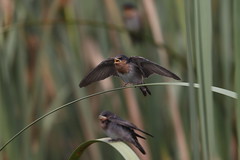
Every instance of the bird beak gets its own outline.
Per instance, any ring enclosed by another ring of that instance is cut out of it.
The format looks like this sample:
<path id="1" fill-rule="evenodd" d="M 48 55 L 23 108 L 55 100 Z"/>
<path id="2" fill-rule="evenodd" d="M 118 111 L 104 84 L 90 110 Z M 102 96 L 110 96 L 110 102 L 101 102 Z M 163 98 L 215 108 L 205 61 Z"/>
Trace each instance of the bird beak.
<path id="1" fill-rule="evenodd" d="M 107 117 L 100 115 L 98 116 L 100 117 L 98 117 L 100 121 L 104 121 L 107 120 Z"/>
<path id="2" fill-rule="evenodd" d="M 120 62 L 121 60 L 117 58 L 114 59 L 114 64 L 116 64 Z"/>

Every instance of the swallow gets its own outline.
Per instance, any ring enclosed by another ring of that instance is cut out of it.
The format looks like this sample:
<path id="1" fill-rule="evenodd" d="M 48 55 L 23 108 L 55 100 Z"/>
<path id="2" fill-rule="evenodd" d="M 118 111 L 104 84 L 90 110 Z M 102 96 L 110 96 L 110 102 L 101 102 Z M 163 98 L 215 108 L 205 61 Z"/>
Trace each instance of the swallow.
<path id="1" fill-rule="evenodd" d="M 132 42 L 135 44 L 139 43 L 143 41 L 144 37 L 143 32 L 144 34 L 144 29 L 143 20 L 141 14 L 137 8 L 136 6 L 131 3 L 125 3 L 122 8 L 123 12 L 123 21 L 126 28 L 128 32 Z"/>
<path id="2" fill-rule="evenodd" d="M 124 87 L 128 84 L 138 85 L 139 84 L 144 84 L 143 79 L 148 77 L 153 74 L 157 74 L 168 77 L 178 80 L 180 80 L 180 78 L 176 75 L 168 70 L 153 62 L 149 60 L 139 56 L 134 56 L 128 57 L 124 55 L 118 55 L 118 56 L 111 58 L 109 58 L 103 61 L 98 65 L 86 76 L 83 79 L 79 84 L 80 88 L 88 85 L 94 82 L 105 79 L 106 78 L 111 76 L 115 76 L 119 77 L 125 82 Z M 151 93 L 147 86 L 142 86 L 140 87 L 139 87 L 145 97 L 147 94 L 151 95 Z"/>
<path id="3" fill-rule="evenodd" d="M 153 137 L 152 135 L 138 128 L 133 124 L 127 121 L 122 119 L 115 114 L 109 111 L 104 111 L 99 115 L 98 119 L 99 118 L 101 128 L 105 131 L 106 135 L 110 137 L 111 139 L 111 141 L 120 141 L 127 142 L 132 144 L 140 150 L 142 154 L 146 154 L 145 150 L 143 148 L 139 142 L 137 138 L 138 137 L 143 139 L 147 139 L 146 138 L 136 133 L 135 130 L 139 131 L 149 136 Z"/>

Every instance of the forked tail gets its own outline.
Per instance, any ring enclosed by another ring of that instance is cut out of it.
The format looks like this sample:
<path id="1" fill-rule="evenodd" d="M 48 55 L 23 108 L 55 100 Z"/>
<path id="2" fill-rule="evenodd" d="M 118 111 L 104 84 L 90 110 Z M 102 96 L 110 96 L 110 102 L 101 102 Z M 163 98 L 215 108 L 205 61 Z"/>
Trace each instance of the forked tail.
<path id="1" fill-rule="evenodd" d="M 136 142 L 135 140 L 133 144 L 141 151 L 141 153 L 145 155 L 147 153 L 145 151 L 138 141 L 136 139 Z"/>

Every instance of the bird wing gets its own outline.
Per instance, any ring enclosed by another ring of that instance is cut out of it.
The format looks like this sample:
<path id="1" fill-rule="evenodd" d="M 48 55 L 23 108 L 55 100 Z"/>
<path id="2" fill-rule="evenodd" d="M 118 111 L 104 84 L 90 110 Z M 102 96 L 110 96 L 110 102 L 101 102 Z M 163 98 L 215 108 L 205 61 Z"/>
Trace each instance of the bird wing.
<path id="1" fill-rule="evenodd" d="M 115 114 L 115 116 L 108 117 L 108 119 L 112 122 L 122 126 L 125 127 L 140 131 L 141 132 L 149 136 L 153 137 L 154 136 L 138 128 L 133 124 L 125 120 L 122 120 L 119 116 L 118 118 Z M 141 136 L 137 134 L 136 134 L 137 136 L 144 139 L 145 138 Z"/>
<path id="2" fill-rule="evenodd" d="M 133 56 L 129 58 L 129 61 L 133 63 L 137 64 L 137 65 L 143 74 L 144 76 L 144 78 L 146 78 L 155 73 L 161 75 L 173 78 L 177 80 L 180 80 L 180 78 L 175 74 L 161 66 L 149 60 L 139 56 Z"/>
<path id="3" fill-rule="evenodd" d="M 113 58 L 109 58 L 103 61 L 89 73 L 88 74 L 80 83 L 79 86 L 82 87 L 86 86 L 94 82 L 102 80 L 110 76 L 118 76 L 115 69 L 114 64 L 114 60 Z"/>

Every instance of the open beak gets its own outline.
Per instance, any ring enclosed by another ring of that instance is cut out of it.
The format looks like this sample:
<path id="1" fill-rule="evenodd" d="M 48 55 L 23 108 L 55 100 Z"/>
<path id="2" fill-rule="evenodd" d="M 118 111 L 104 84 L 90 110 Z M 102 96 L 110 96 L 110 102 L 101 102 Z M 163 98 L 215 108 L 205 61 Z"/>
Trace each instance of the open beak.
<path id="1" fill-rule="evenodd" d="M 114 64 L 120 63 L 121 60 L 116 58 L 114 60 Z"/>
<path id="2" fill-rule="evenodd" d="M 107 117 L 100 115 L 99 115 L 98 119 L 101 121 L 103 121 L 107 120 Z"/>

